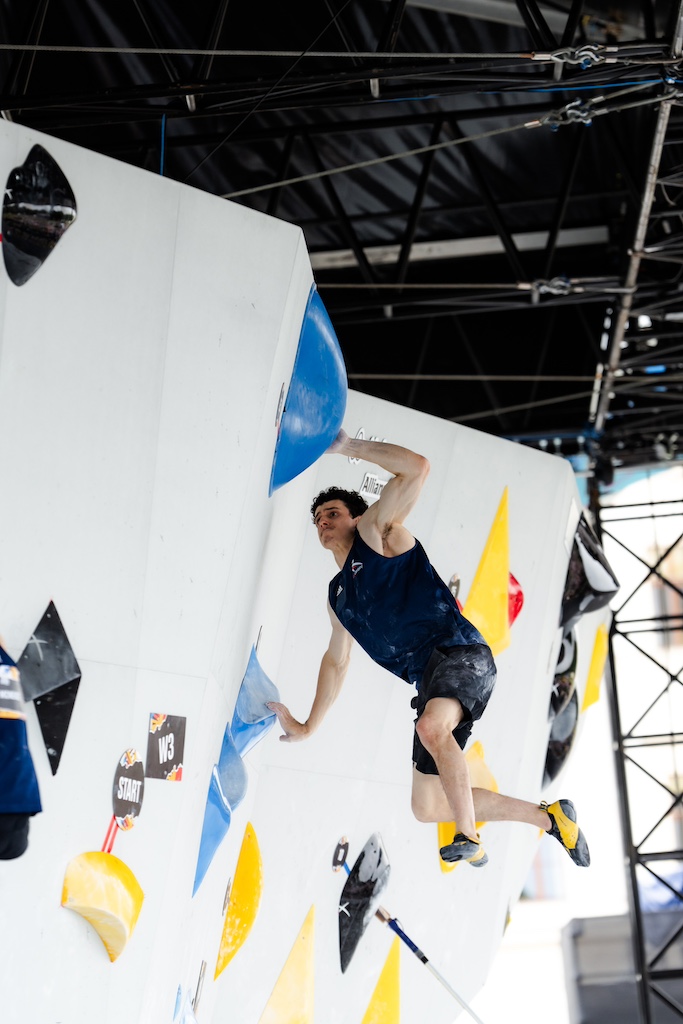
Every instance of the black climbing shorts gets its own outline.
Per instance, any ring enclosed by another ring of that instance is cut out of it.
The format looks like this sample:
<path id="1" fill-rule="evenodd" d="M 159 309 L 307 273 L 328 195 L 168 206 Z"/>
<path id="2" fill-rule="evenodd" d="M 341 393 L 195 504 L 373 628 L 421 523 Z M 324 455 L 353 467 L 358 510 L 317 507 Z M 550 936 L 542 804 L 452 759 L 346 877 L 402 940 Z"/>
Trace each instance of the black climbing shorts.
<path id="1" fill-rule="evenodd" d="M 21 814 L 4 814 L 0 815 L 0 860 L 7 860 L 17 858 L 25 852 L 28 846 L 29 824 L 29 815 Z"/>
<path id="2" fill-rule="evenodd" d="M 473 722 L 481 718 L 493 691 L 496 679 L 496 668 L 490 648 L 483 644 L 450 647 L 437 647 L 433 651 L 420 682 L 417 695 L 410 703 L 417 711 L 416 723 L 424 711 L 428 701 L 436 696 L 459 699 L 466 716 L 453 731 L 453 737 L 463 750 L 472 730 Z M 417 770 L 424 774 L 438 775 L 437 767 L 432 757 L 424 747 L 415 731 L 413 749 L 413 761 Z"/>

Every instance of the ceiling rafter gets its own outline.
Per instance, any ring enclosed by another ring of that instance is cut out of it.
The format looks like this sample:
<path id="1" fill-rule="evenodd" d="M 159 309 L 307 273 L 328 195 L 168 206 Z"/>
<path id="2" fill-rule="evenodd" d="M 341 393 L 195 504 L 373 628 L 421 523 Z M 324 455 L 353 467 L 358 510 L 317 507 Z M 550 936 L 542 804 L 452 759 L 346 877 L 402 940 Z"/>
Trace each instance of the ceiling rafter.
<path id="1" fill-rule="evenodd" d="M 585 18 L 583 0 L 557 0 L 551 19 L 535 0 L 510 0 L 507 25 L 423 8 L 399 0 L 368 5 L 344 0 L 299 0 L 264 23 L 248 0 L 200 0 L 179 10 L 167 0 L 118 5 L 96 0 L 66 20 L 62 0 L 40 0 L 29 11 L 16 0 L 0 0 L 7 40 L 0 45 L 0 110 L 39 129 L 300 225 L 312 256 L 316 279 L 338 333 L 354 387 L 532 445 L 560 438 L 563 453 L 572 454 L 582 437 L 595 461 L 648 459 L 663 431 L 668 451 L 683 414 L 676 321 L 683 313 L 683 195 L 679 186 L 683 164 L 683 65 L 677 49 L 679 8 L 665 20 L 658 4 L 624 9 L 618 22 Z M 666 130 L 658 131 L 663 103 L 670 109 Z M 645 217 L 643 199 L 650 190 L 650 209 Z"/>

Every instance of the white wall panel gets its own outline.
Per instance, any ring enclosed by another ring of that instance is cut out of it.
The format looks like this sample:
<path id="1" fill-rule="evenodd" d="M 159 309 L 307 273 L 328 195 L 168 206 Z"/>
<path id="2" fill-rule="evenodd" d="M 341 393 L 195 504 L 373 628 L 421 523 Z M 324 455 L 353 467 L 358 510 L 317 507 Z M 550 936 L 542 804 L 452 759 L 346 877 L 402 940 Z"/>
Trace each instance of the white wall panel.
<path id="1" fill-rule="evenodd" d="M 268 498 L 279 397 L 291 374 L 313 273 L 299 229 L 4 122 L 0 127 L 0 175 L 8 176 L 38 141 L 56 158 L 75 192 L 79 216 L 34 277 L 18 288 L 1 272 L 0 396 L 3 412 L 0 460 L 18 495 L 1 512 L 0 634 L 9 653 L 17 659 L 50 600 L 54 600 L 81 668 L 82 679 L 58 772 L 52 776 L 34 711 L 28 707 L 30 741 L 45 810 L 31 821 L 30 849 L 18 860 L 0 864 L 0 895 L 7 925 L 0 940 L 4 977 L 23 978 L 23 983 L 4 987 L 0 1001 L 2 1020 L 139 1021 L 171 1020 L 178 985 L 194 992 L 202 959 L 211 959 L 203 996 L 203 1013 L 210 1012 L 225 889 L 253 796 L 249 793 L 194 900 L 192 890 L 208 785 L 252 645 L 253 609 L 274 500 Z M 70 858 L 101 847 L 112 815 L 111 792 L 116 765 L 125 748 L 134 747 L 145 758 L 150 712 L 186 717 L 183 782 L 147 779 L 142 811 L 132 831 L 117 834 L 113 852 L 131 868 L 146 896 L 131 944 L 113 965 L 91 925 L 60 905 L 63 875 Z"/>
<path id="2" fill-rule="evenodd" d="M 219 980 L 221 1008 L 249 1005 L 243 1021 L 258 1020 L 294 936 L 283 935 L 282 922 L 300 922 L 314 900 L 319 909 L 318 943 L 325 952 L 317 961 L 317 1021 L 361 1021 L 388 949 L 387 929 L 372 921 L 345 976 L 339 970 L 336 902 L 329 903 L 330 886 L 339 895 L 345 878 L 330 871 L 331 856 L 341 833 L 350 836 L 352 861 L 372 832 L 381 832 L 392 864 L 391 881 L 382 902 L 464 997 L 472 997 L 484 983 L 490 963 L 501 940 L 509 907 L 517 900 L 539 840 L 539 830 L 520 824 L 488 824 L 483 837 L 491 862 L 479 872 L 465 864 L 444 875 L 438 862 L 436 826 L 417 823 L 410 812 L 412 726 L 411 687 L 376 667 L 356 645 L 344 690 L 319 731 L 305 743 L 281 744 L 274 730 L 259 749 L 260 773 L 254 816 L 266 862 L 286 849 L 293 862 L 286 882 L 265 894 L 258 925 L 261 939 L 241 950 L 241 968 Z M 422 541 L 444 580 L 457 570 L 461 577 L 461 600 L 465 601 L 505 486 L 509 489 L 510 567 L 524 590 L 524 607 L 511 631 L 511 645 L 498 656 L 499 681 L 487 713 L 473 729 L 502 792 L 535 801 L 539 799 L 549 730 L 548 706 L 559 640 L 559 615 L 572 538 L 580 514 L 575 479 L 566 461 L 350 392 L 344 429 L 406 445 L 430 458 L 431 474 L 407 525 Z M 325 608 L 328 581 L 337 571 L 331 556 L 320 547 L 308 513 L 311 497 L 331 484 L 358 489 L 367 470 L 387 479 L 380 469 L 337 456 L 325 456 L 296 486 L 301 519 L 309 524 L 302 534 L 290 507 L 281 521 L 287 537 L 285 558 L 292 559 L 291 546 L 303 539 L 277 680 L 282 698 L 298 718 L 305 719 L 313 696 L 318 666 L 331 629 Z M 428 1004 L 432 1020 L 452 1021 L 459 1010 L 437 981 L 415 961 L 418 970 L 401 994 L 405 1020 L 419 1019 Z M 273 549 L 268 578 L 284 581 Z M 273 609 L 262 630 L 265 644 L 272 620 L 282 628 Z M 402 978 L 413 954 L 402 948 Z M 250 992 L 249 978 L 261 981 L 260 997 Z"/>
<path id="3" fill-rule="evenodd" d="M 35 276 L 18 289 L 0 267 L 0 463 L 11 486 L 0 513 L 0 636 L 16 659 L 52 598 L 80 663 L 82 679 L 59 770 L 52 776 L 33 708 L 29 708 L 29 735 L 45 810 L 32 820 L 29 850 L 14 862 L 0 862 L 0 897 L 4 918 L 0 954 L 10 985 L 0 986 L 1 1020 L 163 1024 L 172 1020 L 177 990 L 194 995 L 203 962 L 206 968 L 197 1021 L 257 1024 L 310 906 L 315 905 L 315 1020 L 320 1024 L 360 1024 L 392 941 L 389 929 L 372 920 L 346 975 L 339 970 L 337 904 L 345 876 L 330 869 L 339 836 L 348 835 L 352 862 L 372 832 L 381 832 L 393 868 L 383 903 L 444 975 L 467 998 L 480 989 L 540 837 L 528 825 L 486 825 L 487 868 L 440 871 L 435 826 L 419 824 L 411 815 L 412 690 L 354 649 L 348 681 L 323 727 L 304 744 L 281 744 L 277 726 L 246 757 L 248 788 L 194 898 L 192 892 L 208 787 L 251 650 L 296 716 L 307 717 L 330 628 L 326 610 L 327 584 L 337 567 L 320 547 L 307 510 L 314 492 L 334 483 L 357 489 L 370 466 L 327 456 L 268 498 L 279 397 L 290 379 L 312 275 L 301 232 L 295 227 L 0 121 L 0 175 L 7 175 L 39 140 L 60 164 L 76 195 L 79 217 Z M 411 447 L 430 458 L 432 472 L 409 522 L 445 581 L 458 571 L 465 601 L 505 486 L 509 491 L 510 567 L 524 590 L 524 607 L 498 660 L 499 682 L 490 707 L 474 731 L 502 792 L 538 800 L 548 735 L 548 701 L 558 648 L 560 603 L 579 506 L 572 470 L 564 460 L 350 392 L 344 428 Z M 137 928 L 119 959 L 111 964 L 97 934 L 81 917 L 60 907 L 62 879 L 69 859 L 102 845 L 111 816 L 111 790 L 117 759 L 131 746 L 145 756 L 150 712 L 186 718 L 183 781 L 146 779 L 144 805 L 133 830 L 117 835 L 114 852 L 130 867 L 146 894 Z M 233 960 L 214 982 L 226 889 L 249 821 L 261 846 L 265 890 L 253 930 Z M 402 1019 L 451 1022 L 458 1009 L 436 980 L 402 947 Z"/>

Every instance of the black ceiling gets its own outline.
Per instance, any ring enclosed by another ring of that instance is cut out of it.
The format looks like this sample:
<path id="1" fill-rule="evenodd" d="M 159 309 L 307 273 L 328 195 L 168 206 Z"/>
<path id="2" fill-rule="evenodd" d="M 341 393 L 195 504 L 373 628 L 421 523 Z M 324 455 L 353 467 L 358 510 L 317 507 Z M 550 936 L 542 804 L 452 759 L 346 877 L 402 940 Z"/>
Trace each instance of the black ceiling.
<path id="1" fill-rule="evenodd" d="M 598 480 L 608 484 L 615 466 L 637 467 L 678 458 L 683 424 L 683 77 L 680 1 L 636 0 L 620 4 L 564 0 L 294 0 L 287 4 L 224 0 L 87 0 L 0 0 L 0 109 L 7 118 L 298 224 L 305 233 L 319 289 L 336 329 L 353 388 L 494 434 L 568 454 L 588 452 Z"/>

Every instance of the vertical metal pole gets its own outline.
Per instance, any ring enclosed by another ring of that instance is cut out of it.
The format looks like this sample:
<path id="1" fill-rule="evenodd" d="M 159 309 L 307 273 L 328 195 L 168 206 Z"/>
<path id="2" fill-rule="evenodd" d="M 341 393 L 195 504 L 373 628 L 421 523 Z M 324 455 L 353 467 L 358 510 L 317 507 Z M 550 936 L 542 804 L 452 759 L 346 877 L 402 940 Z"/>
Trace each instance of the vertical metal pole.
<path id="1" fill-rule="evenodd" d="M 647 971 L 642 918 L 638 893 L 638 881 L 636 872 L 637 856 L 633 842 L 625 767 L 625 754 L 616 683 L 616 672 L 613 649 L 613 638 L 617 628 L 613 621 L 609 639 L 608 668 L 605 674 L 609 699 L 609 708 L 612 727 L 613 742 L 623 844 L 629 885 L 627 885 L 631 926 L 631 935 L 633 954 L 636 971 L 636 984 L 641 1024 L 653 1024 L 646 980 Z"/>

